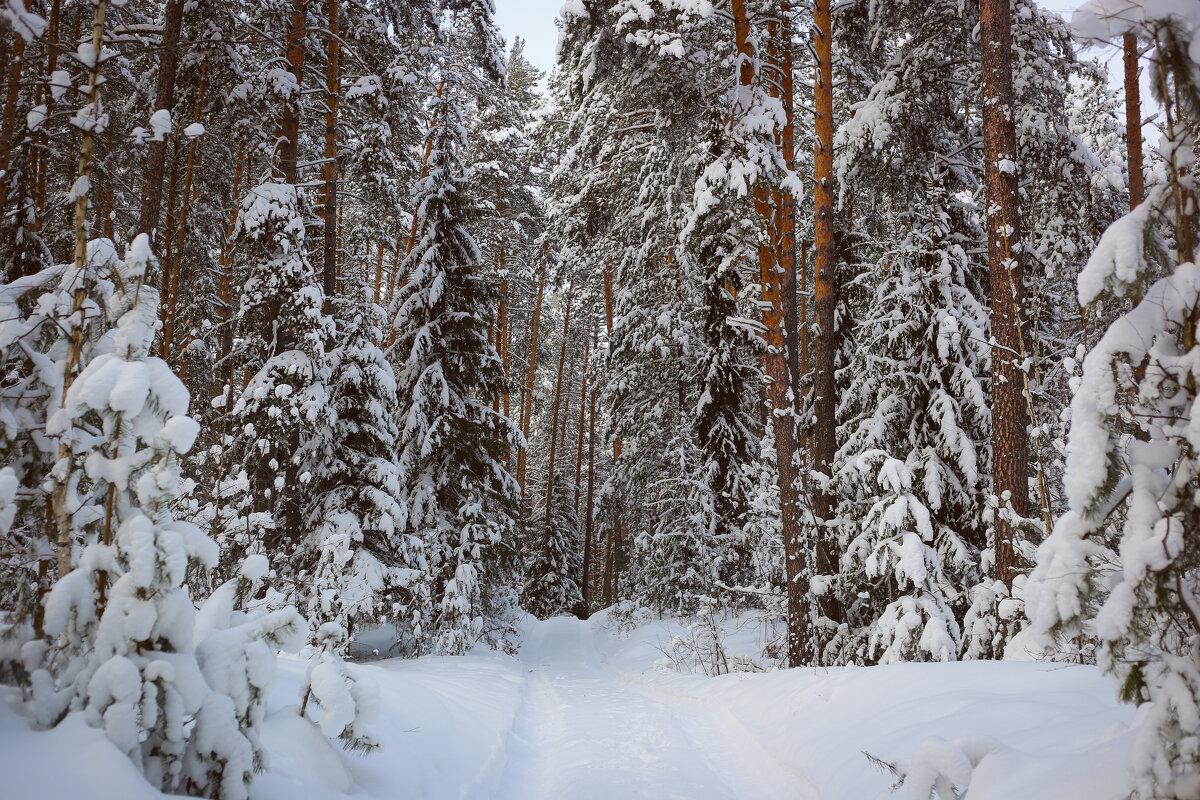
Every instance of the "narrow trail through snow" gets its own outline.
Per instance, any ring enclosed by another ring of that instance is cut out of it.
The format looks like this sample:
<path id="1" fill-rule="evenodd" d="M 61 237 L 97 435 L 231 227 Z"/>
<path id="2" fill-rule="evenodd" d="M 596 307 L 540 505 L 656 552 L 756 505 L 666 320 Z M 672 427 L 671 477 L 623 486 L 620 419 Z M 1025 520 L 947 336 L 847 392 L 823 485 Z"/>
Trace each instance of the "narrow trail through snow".
<path id="1" fill-rule="evenodd" d="M 782 799 L 818 800 L 805 779 L 780 765 L 727 710 L 704 699 L 655 689 L 652 685 L 623 677 L 603 661 L 593 641 L 591 627 L 572 618 L 558 618 L 537 626 L 519 654 L 527 674 L 522 698 L 506 748 L 505 769 L 490 796 L 496 800 L 621 800 L 639 798 L 702 800 Z"/>

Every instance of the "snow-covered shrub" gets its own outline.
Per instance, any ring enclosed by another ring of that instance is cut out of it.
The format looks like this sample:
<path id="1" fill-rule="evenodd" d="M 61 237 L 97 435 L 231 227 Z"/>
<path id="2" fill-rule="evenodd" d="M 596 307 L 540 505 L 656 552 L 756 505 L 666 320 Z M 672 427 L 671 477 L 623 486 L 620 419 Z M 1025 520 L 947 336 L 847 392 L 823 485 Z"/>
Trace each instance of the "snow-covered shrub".
<path id="1" fill-rule="evenodd" d="M 160 293 L 146 280 L 156 269 L 146 236 L 137 237 L 122 261 L 107 241 L 92 242 L 88 264 L 104 277 L 108 289 L 97 294 L 87 348 L 80 350 L 81 369 L 62 398 L 59 427 L 75 431 L 68 450 L 78 461 L 66 493 L 82 545 L 75 568 L 60 578 L 45 599 L 44 639 L 27 642 L 19 652 L 30 687 L 30 712 L 36 724 L 55 725 L 70 709 L 78 709 L 142 770 L 152 785 L 164 791 L 218 798 L 247 798 L 253 774 L 264 766 L 256 730 L 283 631 L 302 631 L 303 622 L 294 611 L 279 612 L 238 631 L 235 643 L 224 629 L 235 621 L 231 608 L 241 599 L 233 587 L 212 597 L 213 606 L 229 605 L 224 614 L 196 612 L 186 583 L 190 564 L 207 571 L 217 566 L 218 548 L 196 525 L 174 519 L 171 509 L 180 485 L 180 457 L 191 448 L 200 426 L 187 415 L 189 394 L 164 361 L 150 355 L 156 329 Z M 246 596 L 265 567 L 252 558 L 242 579 Z M 0 490 L 8 486 L 8 470 L 0 473 Z"/>
<path id="2" fill-rule="evenodd" d="M 170 508 L 179 486 L 179 457 L 190 449 L 200 427 L 187 416 L 188 392 L 163 361 L 150 355 L 159 304 L 158 292 L 144 280 L 153 263 L 147 236 L 137 237 L 124 261 L 110 260 L 115 288 L 104 310 L 111 325 L 66 393 L 62 412 L 68 419 L 85 421 L 97 431 L 83 461 L 83 474 L 73 486 L 97 496 L 102 511 L 74 569 L 58 581 L 45 601 L 45 632 L 59 644 L 43 649 L 31 675 L 33 716 L 44 725 L 56 723 L 69 703 L 80 710 L 162 790 L 218 798 L 245 798 L 255 770 L 260 769 L 253 715 L 239 713 L 243 704 L 235 674 L 264 694 L 275 658 L 267 643 L 280 626 L 261 627 L 245 636 L 260 647 L 253 663 L 228 664 L 235 650 L 211 636 L 196 643 L 197 616 L 186 583 L 189 564 L 214 569 L 218 558 L 217 545 L 192 524 L 173 519 Z M 287 624 L 295 625 L 299 618 L 292 611 Z"/>

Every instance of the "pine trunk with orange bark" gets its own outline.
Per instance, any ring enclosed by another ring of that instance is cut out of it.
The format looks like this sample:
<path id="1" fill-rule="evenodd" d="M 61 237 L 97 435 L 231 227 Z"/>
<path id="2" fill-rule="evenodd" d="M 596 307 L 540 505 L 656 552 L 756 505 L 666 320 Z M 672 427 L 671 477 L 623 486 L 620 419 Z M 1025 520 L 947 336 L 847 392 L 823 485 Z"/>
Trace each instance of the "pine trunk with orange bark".
<path id="1" fill-rule="evenodd" d="M 833 248 L 833 166 L 832 162 L 833 118 L 832 73 L 832 20 L 829 0 L 818 0 L 814 16 L 815 53 L 817 58 L 815 88 L 814 215 L 814 314 L 816 329 L 813 341 L 813 411 L 815 420 L 812 436 L 814 469 L 828 475 L 836 449 L 836 402 L 835 363 L 837 348 L 837 334 L 835 330 L 836 278 Z M 827 491 L 817 491 L 815 509 L 818 519 L 826 520 L 834 515 L 834 499 Z"/>
<path id="2" fill-rule="evenodd" d="M 776 439 L 781 513 L 788 587 L 788 658 L 792 667 L 810 663 L 813 658 L 808 579 L 809 569 L 809 548 L 801 522 L 801 511 L 796 460 L 796 430 L 784 336 L 787 303 L 796 298 L 783 296 L 784 269 L 794 269 L 794 263 L 779 259 L 777 209 L 782 202 L 781 193 L 772 187 L 760 186 L 755 189 L 755 207 L 773 244 L 760 246 L 758 257 L 763 300 L 763 321 L 767 346 L 766 367 L 769 379 L 768 396 L 773 411 L 771 419 Z M 755 67 L 757 56 L 750 35 L 750 22 L 744 0 L 732 0 L 736 48 L 741 57 L 738 80 L 741 87 L 750 88 L 759 79 Z"/>
<path id="3" fill-rule="evenodd" d="M 1024 517 L 1028 512 L 1028 417 L 1019 352 L 1023 351 L 1020 317 L 1023 294 L 1023 278 L 1019 244 L 1021 240 L 1016 169 L 1017 153 L 1015 128 L 1011 113 L 1014 103 L 1010 7 L 1008 0 L 981 0 L 981 50 L 987 237 L 990 279 L 991 331 L 995 344 L 992 355 L 992 413 L 995 493 L 1002 498 L 1009 495 L 1014 512 Z M 995 577 L 1011 589 L 1016 566 L 1012 525 L 1000 518 L 995 527 Z"/>
<path id="4" fill-rule="evenodd" d="M 305 53 L 304 48 L 306 33 L 308 0 L 292 0 L 292 9 L 286 35 L 286 58 L 289 70 L 295 78 L 297 95 L 284 104 L 280 124 L 280 139 L 277 156 L 278 171 L 284 183 L 295 185 L 298 181 L 298 146 Z"/>

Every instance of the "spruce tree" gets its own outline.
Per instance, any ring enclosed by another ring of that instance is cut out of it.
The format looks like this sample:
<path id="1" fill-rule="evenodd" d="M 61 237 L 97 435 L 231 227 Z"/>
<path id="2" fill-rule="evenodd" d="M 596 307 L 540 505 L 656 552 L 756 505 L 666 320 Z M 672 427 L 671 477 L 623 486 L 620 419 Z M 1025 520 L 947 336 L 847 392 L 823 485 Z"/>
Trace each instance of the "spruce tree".
<path id="1" fill-rule="evenodd" d="M 360 286 L 358 291 L 334 299 L 332 313 L 341 323 L 337 343 L 328 356 L 332 424 L 314 431 L 312 500 L 306 508 L 305 524 L 310 533 L 301 556 L 302 563 L 315 565 L 306 590 L 305 611 L 315 626 L 333 622 L 347 633 L 330 647 L 341 651 L 350 644 L 350 636 L 364 625 L 389 621 L 397 623 L 405 651 L 414 649 L 428 610 L 427 559 L 424 542 L 406 529 L 407 510 L 401 498 L 400 474 L 396 462 L 398 404 L 394 371 L 379 344 L 386 321 L 385 311 L 370 300 L 370 289 Z"/>
<path id="2" fill-rule="evenodd" d="M 399 289 L 392 309 L 398 401 L 403 409 L 398 446 L 400 493 L 408 508 L 407 530 L 424 542 L 429 558 L 432 610 L 423 637 L 438 652 L 459 653 L 469 648 L 508 611 L 516 567 L 513 534 L 518 499 L 516 483 L 503 465 L 504 453 L 518 442 L 519 433 L 508 419 L 488 406 L 502 379 L 501 365 L 487 331 L 495 291 L 480 276 L 479 252 L 466 227 L 472 213 L 465 195 L 465 173 L 459 154 L 465 145 L 453 74 L 446 74 L 443 95 L 431 101 L 431 146 L 426 177 L 417 182 L 414 195 L 417 221 L 415 244 L 401 266 L 408 281 Z"/>

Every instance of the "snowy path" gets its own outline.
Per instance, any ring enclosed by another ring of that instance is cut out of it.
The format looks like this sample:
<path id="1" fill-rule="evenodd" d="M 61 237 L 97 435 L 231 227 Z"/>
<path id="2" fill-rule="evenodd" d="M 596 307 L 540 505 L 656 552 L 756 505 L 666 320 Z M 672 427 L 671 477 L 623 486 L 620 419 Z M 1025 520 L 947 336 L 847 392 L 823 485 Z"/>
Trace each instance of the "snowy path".
<path id="1" fill-rule="evenodd" d="M 567 617 L 538 626 L 519 654 L 528 676 L 506 750 L 507 766 L 491 796 L 497 800 L 535 800 L 557 798 L 576 800 L 610 800 L 614 798 L 685 798 L 689 800 L 764 798 L 814 800 L 817 796 L 806 781 L 771 758 L 748 730 L 721 706 L 701 698 L 667 692 L 627 679 L 604 664 L 592 640 L 592 628 Z"/>
<path id="2" fill-rule="evenodd" d="M 252 800 L 872 800 L 893 800 L 892 777 L 870 766 L 863 752 L 908 764 L 931 741 L 935 755 L 984 736 L 998 744 L 970 777 L 971 800 L 1121 800 L 1131 793 L 1126 766 L 1133 739 L 1133 708 L 1117 704 L 1110 680 L 1091 667 L 1031 662 L 908 664 L 856 669 L 788 670 L 714 677 L 660 672 L 652 666 L 684 624 L 674 620 L 647 620 L 629 631 L 598 614 L 586 623 L 568 618 L 523 621 L 521 650 L 517 657 L 480 649 L 465 656 L 389 659 L 352 665 L 353 671 L 379 686 L 379 718 L 369 726 L 382 747 L 369 757 L 342 751 L 299 714 L 300 688 L 308 663 L 303 657 L 282 656 L 262 733 L 271 766 L 255 779 Z M 54 800 L 171 800 L 148 785 L 132 763 L 78 713 L 50 731 L 34 731 L 20 711 L 20 692 L 0 686 L 0 768 L 6 777 L 0 797 Z M 731 656 L 760 654 L 765 632 L 749 617 L 727 622 L 724 644 Z"/>

